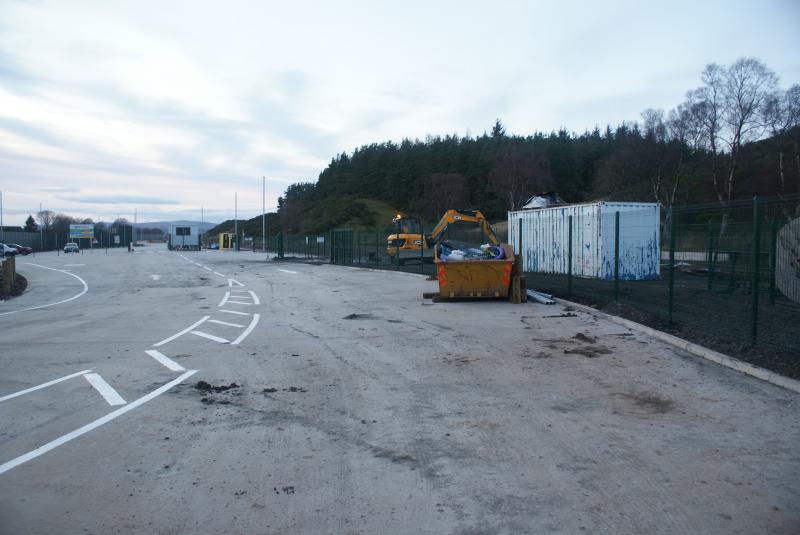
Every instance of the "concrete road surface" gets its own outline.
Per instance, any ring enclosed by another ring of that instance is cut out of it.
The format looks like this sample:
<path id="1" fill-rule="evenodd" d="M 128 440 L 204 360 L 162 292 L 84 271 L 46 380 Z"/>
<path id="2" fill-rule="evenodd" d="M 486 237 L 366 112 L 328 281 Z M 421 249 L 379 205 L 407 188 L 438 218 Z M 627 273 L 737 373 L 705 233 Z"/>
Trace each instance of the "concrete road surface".
<path id="1" fill-rule="evenodd" d="M 433 304 L 420 298 L 436 284 L 416 275 L 269 261 L 261 253 L 173 252 L 149 245 L 131 255 L 123 250 L 66 256 L 45 254 L 20 259 L 18 267 L 31 283 L 27 293 L 0 305 L 0 533 L 329 533 L 334 534 L 435 533 L 797 533 L 800 529 L 800 399 L 799 395 L 704 361 L 612 323 L 564 307 L 500 302 Z"/>

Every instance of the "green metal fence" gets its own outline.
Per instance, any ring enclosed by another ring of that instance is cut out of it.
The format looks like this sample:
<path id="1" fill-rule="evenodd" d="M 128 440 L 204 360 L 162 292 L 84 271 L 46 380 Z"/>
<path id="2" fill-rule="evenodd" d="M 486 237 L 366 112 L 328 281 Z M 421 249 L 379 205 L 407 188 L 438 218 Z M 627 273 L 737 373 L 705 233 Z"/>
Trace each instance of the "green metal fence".
<path id="1" fill-rule="evenodd" d="M 661 229 L 661 256 L 660 277 L 655 280 L 624 280 L 617 275 L 610 280 L 527 271 L 528 287 L 564 298 L 578 301 L 659 329 L 670 331 L 681 337 L 793 377 L 800 377 L 800 343 L 797 333 L 800 322 L 800 195 L 775 198 L 760 198 L 732 203 L 684 206 L 663 211 Z M 613 245 L 618 246 L 620 233 L 635 231 L 623 226 L 618 228 Z M 619 260 L 618 253 L 613 260 L 616 267 Z"/>
<path id="2" fill-rule="evenodd" d="M 545 273 L 526 266 L 527 286 L 565 299 L 578 301 L 659 329 L 789 376 L 800 378 L 800 344 L 797 333 L 800 322 L 800 194 L 778 198 L 761 198 L 730 203 L 683 206 L 661 210 L 659 265 L 658 274 L 650 280 L 629 280 L 621 273 L 619 243 L 638 231 L 636 220 L 620 223 L 617 214 L 604 214 L 613 233 L 605 243 L 613 251 L 612 278 L 606 279 L 575 276 L 572 268 L 577 262 L 573 255 L 579 245 L 569 233 L 563 273 Z M 436 271 L 429 255 L 395 261 L 387 252 L 387 236 L 394 232 L 389 228 L 336 229 L 322 235 L 302 236 L 276 234 L 266 239 L 266 250 L 281 258 L 299 258 L 367 268 L 386 269 L 434 275 Z M 497 235 L 505 242 L 508 231 L 504 224 L 497 224 Z M 255 249 L 261 251 L 262 243 L 256 242 Z"/>

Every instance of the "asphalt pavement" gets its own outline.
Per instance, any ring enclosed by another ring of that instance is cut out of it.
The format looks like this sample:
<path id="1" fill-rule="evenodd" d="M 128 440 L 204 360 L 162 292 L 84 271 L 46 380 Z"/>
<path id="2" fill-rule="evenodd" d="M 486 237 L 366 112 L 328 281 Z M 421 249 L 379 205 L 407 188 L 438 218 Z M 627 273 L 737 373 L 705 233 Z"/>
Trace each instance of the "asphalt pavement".
<path id="1" fill-rule="evenodd" d="M 673 347 L 562 304 L 432 303 L 421 296 L 436 286 L 419 275 L 269 260 L 266 254 L 246 252 L 171 252 L 157 244 L 133 252 L 96 250 L 78 255 L 39 254 L 18 259 L 18 270 L 28 278 L 29 290 L 0 307 L 0 533 L 650 533 L 797 533 L 800 528 L 800 395 L 688 355 Z"/>

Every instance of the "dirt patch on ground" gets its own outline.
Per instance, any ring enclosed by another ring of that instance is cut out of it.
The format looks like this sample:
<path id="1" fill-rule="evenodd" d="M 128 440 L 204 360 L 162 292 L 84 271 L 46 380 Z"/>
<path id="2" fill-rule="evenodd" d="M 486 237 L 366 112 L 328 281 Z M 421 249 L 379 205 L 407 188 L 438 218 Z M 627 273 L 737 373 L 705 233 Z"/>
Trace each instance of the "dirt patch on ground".
<path id="1" fill-rule="evenodd" d="M 2 287 L 0 284 L 0 299 L 7 299 L 11 297 L 15 297 L 21 295 L 26 289 L 28 285 L 28 281 L 25 277 L 18 273 L 17 272 L 14 283 L 11 288 L 9 294 L 2 294 Z M 0 281 L 2 281 L 2 277 L 0 274 Z"/>
<path id="2" fill-rule="evenodd" d="M 580 341 L 591 344 L 597 343 L 597 339 L 587 335 L 583 333 L 577 333 L 573 338 Z"/>
<path id="3" fill-rule="evenodd" d="M 609 354 L 613 352 L 611 350 L 603 346 L 587 346 L 571 349 L 564 349 L 563 352 L 565 354 L 576 354 L 584 356 L 588 358 L 595 358 L 600 355 Z"/>
<path id="4" fill-rule="evenodd" d="M 443 361 L 447 363 L 458 367 L 467 365 L 480 359 L 476 357 L 462 356 L 446 356 L 448 357 L 443 357 Z"/>
<path id="5" fill-rule="evenodd" d="M 299 393 L 303 393 L 308 391 L 302 387 L 291 386 L 291 387 L 280 389 L 280 390 L 284 392 Z M 262 394 L 268 394 L 277 393 L 279 390 L 278 388 L 270 387 L 262 390 Z"/>
<path id="6" fill-rule="evenodd" d="M 353 313 L 346 315 L 342 318 L 346 320 L 351 320 L 370 319 L 373 317 L 371 314 Z"/>
<path id="7" fill-rule="evenodd" d="M 617 393 L 613 395 L 623 398 L 632 402 L 634 406 L 650 414 L 664 414 L 671 411 L 674 407 L 675 403 L 671 399 L 663 398 L 653 393 L 643 392 L 638 392 L 635 391 L 626 393 Z"/>
<path id="8" fill-rule="evenodd" d="M 196 383 L 194 387 L 195 389 L 207 392 L 215 392 L 217 393 L 227 391 L 233 389 L 240 388 L 240 385 L 233 382 L 226 386 L 216 386 L 212 385 L 205 381 L 201 380 Z"/>

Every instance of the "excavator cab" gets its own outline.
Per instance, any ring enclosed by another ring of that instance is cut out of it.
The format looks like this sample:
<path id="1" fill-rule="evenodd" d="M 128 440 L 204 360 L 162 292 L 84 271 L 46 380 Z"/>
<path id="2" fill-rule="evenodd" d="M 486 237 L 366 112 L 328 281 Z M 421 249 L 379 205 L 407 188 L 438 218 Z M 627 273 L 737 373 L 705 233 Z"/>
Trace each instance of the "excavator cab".
<path id="1" fill-rule="evenodd" d="M 387 253 L 391 262 L 401 265 L 410 260 L 423 261 L 431 261 L 433 256 L 432 251 L 428 246 L 428 242 L 422 234 L 422 227 L 420 218 L 398 214 L 392 219 L 392 232 L 387 238 Z"/>

